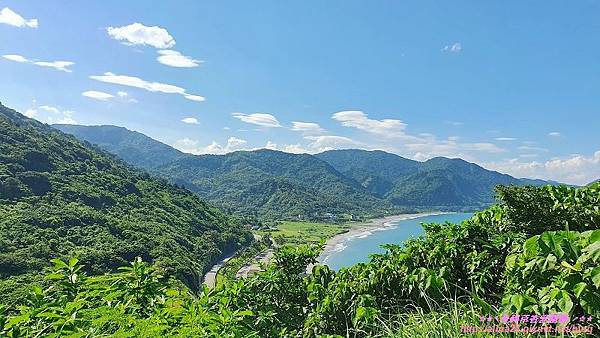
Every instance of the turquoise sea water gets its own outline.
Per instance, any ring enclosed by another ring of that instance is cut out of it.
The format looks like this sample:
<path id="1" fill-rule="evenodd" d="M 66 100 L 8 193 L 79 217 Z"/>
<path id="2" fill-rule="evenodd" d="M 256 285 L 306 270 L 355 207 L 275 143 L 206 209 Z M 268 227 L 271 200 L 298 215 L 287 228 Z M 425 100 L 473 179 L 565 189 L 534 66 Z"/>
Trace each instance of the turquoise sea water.
<path id="1" fill-rule="evenodd" d="M 383 227 L 366 230 L 346 240 L 342 243 L 338 244 L 335 251 L 325 257 L 320 257 L 321 263 L 327 264 L 331 268 L 335 270 L 362 262 L 368 262 L 370 254 L 383 253 L 386 251 L 380 247 L 384 244 L 400 244 L 407 239 L 417 237 L 425 233 L 420 223 L 442 223 L 447 221 L 457 223 L 472 216 L 472 213 L 454 213 L 439 215 L 418 217 L 413 219 L 390 222 Z"/>

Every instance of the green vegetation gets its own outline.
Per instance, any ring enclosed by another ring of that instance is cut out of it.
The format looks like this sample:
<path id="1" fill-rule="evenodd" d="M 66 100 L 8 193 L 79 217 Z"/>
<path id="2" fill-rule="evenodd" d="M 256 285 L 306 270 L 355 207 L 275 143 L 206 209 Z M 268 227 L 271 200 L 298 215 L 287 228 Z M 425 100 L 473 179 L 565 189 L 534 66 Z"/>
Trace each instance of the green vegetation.
<path id="1" fill-rule="evenodd" d="M 49 264 L 50 259 L 77 256 L 84 265 L 88 274 L 99 274 L 112 271 L 139 256 L 155 263 L 165 274 L 176 276 L 192 289 L 198 288 L 204 271 L 224 253 L 230 252 L 252 241 L 251 234 L 236 221 L 200 199 L 189 191 L 169 184 L 165 181 L 152 178 L 146 173 L 133 169 L 106 153 L 86 147 L 74 138 L 0 105 L 0 301 L 9 302 L 22 298 L 26 285 L 39 279 L 41 270 Z"/>
<path id="2" fill-rule="evenodd" d="M 274 219 L 287 218 L 317 219 L 328 213 L 336 214 L 351 213 L 367 216 L 371 214 L 385 213 L 394 210 L 392 206 L 371 195 L 362 187 L 352 180 L 342 175 L 326 163 L 309 154 L 291 154 L 264 149 L 251 152 L 243 151 L 220 155 L 189 156 L 156 169 L 160 174 L 212 201 L 228 210 L 245 215 L 256 215 L 262 218 Z"/>
<path id="3" fill-rule="evenodd" d="M 494 199 L 493 191 L 496 185 L 541 185 L 549 183 L 539 180 L 517 179 L 509 175 L 487 170 L 475 164 L 459 159 L 451 159 L 440 157 L 421 162 L 406 159 L 399 156 L 380 151 L 348 150 L 334 150 L 315 155 L 330 164 L 337 170 L 358 182 L 377 196 L 397 206 L 443 210 L 479 210 L 493 203 Z"/>
<path id="4" fill-rule="evenodd" d="M 537 314 L 566 313 L 571 316 L 593 316 L 594 322 L 586 324 L 598 332 L 600 311 L 600 208 L 600 183 L 584 188 L 554 187 L 498 187 L 498 195 L 500 203 L 459 224 L 427 224 L 425 236 L 409 241 L 403 246 L 389 245 L 387 253 L 374 256 L 371 261 L 335 272 L 322 265 L 316 265 L 307 277 L 304 272 L 307 265 L 315 262 L 319 247 L 285 246 L 275 253 L 274 263 L 264 272 L 247 279 L 227 282 L 218 288 L 194 294 L 171 285 L 159 272 L 162 267 L 152 267 L 138 261 L 119 274 L 85 279 L 76 261 L 65 263 L 55 261 L 54 271 L 48 276 L 54 286 L 46 289 L 34 288 L 31 296 L 18 307 L 4 308 L 0 323 L 0 332 L 8 336 L 117 334 L 123 336 L 274 337 L 278 336 L 435 337 L 460 336 L 460 326 L 466 324 L 480 325 L 479 316 L 507 314 Z"/>
<path id="5" fill-rule="evenodd" d="M 118 156 L 128 163 L 141 168 L 150 169 L 169 163 L 179 158 L 185 157 L 187 155 L 167 145 L 153 139 L 143 134 L 129 130 L 125 128 L 107 125 L 99 126 L 65 125 L 52 125 L 55 128 L 72 135 L 81 140 L 96 145 L 109 152 Z"/>
<path id="6" fill-rule="evenodd" d="M 283 221 L 278 223 L 273 230 L 261 231 L 261 233 L 268 233 L 277 244 L 281 245 L 285 244 L 296 245 L 311 244 L 315 245 L 334 236 L 335 235 L 349 230 L 350 226 L 346 224 L 326 223 L 305 222 L 287 221 Z"/>
<path id="7" fill-rule="evenodd" d="M 494 203 L 493 188 L 497 185 L 541 185 L 549 183 L 537 180 L 519 179 L 492 171 L 459 159 L 435 158 L 422 163 L 381 151 L 347 150 L 334 150 L 315 155 L 301 154 L 290 154 L 271 150 L 241 151 L 223 155 L 204 155 L 198 156 L 185 154 L 141 134 L 112 126 L 59 126 L 57 128 L 97 145 L 121 157 L 131 164 L 145 168 L 191 190 L 227 211 L 243 216 L 253 215 L 265 219 L 277 219 L 324 221 L 329 213 L 339 217 L 344 214 L 358 215 L 362 218 L 380 216 L 395 213 L 434 210 L 480 210 Z"/>
<path id="8" fill-rule="evenodd" d="M 236 256 L 229 260 L 219 272 L 217 276 L 217 283 L 221 284 L 226 280 L 234 280 L 238 271 L 244 266 L 250 264 L 259 264 L 254 260 L 259 254 L 264 253 L 271 248 L 284 245 L 299 246 L 308 244 L 313 245 L 317 245 L 338 234 L 349 230 L 350 226 L 346 224 L 285 221 L 282 221 L 271 224 L 269 230 L 261 230 L 256 232 L 262 238 L 248 247 L 241 249 Z"/>

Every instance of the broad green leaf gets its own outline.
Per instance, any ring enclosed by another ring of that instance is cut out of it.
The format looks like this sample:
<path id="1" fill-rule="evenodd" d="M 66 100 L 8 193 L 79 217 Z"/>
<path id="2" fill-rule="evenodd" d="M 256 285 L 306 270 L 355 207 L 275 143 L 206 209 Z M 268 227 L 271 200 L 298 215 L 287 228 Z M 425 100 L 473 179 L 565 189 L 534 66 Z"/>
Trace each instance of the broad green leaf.
<path id="1" fill-rule="evenodd" d="M 591 272 L 591 278 L 593 283 L 596 288 L 600 288 L 600 266 L 596 266 Z"/>

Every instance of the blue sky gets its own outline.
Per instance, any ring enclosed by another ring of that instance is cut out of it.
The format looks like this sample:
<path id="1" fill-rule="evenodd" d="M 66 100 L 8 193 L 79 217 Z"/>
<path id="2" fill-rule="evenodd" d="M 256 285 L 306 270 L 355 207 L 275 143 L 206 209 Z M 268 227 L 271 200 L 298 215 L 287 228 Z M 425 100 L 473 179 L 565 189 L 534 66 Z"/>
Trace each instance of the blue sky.
<path id="1" fill-rule="evenodd" d="M 600 177 L 600 25 L 598 1 L 507 1 L 497 2 L 465 1 L 299 1 L 54 1 L 0 0 L 0 100 L 7 105 L 47 123 L 112 124 L 135 130 L 192 153 L 222 153 L 239 149 L 272 148 L 292 152 L 317 152 L 328 149 L 347 148 L 381 149 L 421 161 L 436 156 L 460 157 L 515 176 L 549 178 L 580 185 Z"/>

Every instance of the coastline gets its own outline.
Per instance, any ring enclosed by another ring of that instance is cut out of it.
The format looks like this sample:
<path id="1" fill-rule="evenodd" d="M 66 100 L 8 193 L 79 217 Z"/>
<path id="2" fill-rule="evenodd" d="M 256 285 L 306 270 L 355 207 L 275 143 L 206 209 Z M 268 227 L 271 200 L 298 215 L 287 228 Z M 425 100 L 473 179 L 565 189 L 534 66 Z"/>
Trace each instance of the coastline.
<path id="1" fill-rule="evenodd" d="M 423 217 L 447 214 L 451 214 L 453 212 L 428 212 L 426 213 L 404 214 L 388 216 L 369 220 L 365 223 L 355 224 L 347 231 L 334 236 L 327 241 L 323 250 L 318 258 L 319 264 L 326 264 L 329 257 L 333 254 L 344 250 L 346 242 L 355 238 L 365 238 L 372 234 L 372 231 L 378 231 L 392 225 L 389 223 Z"/>

